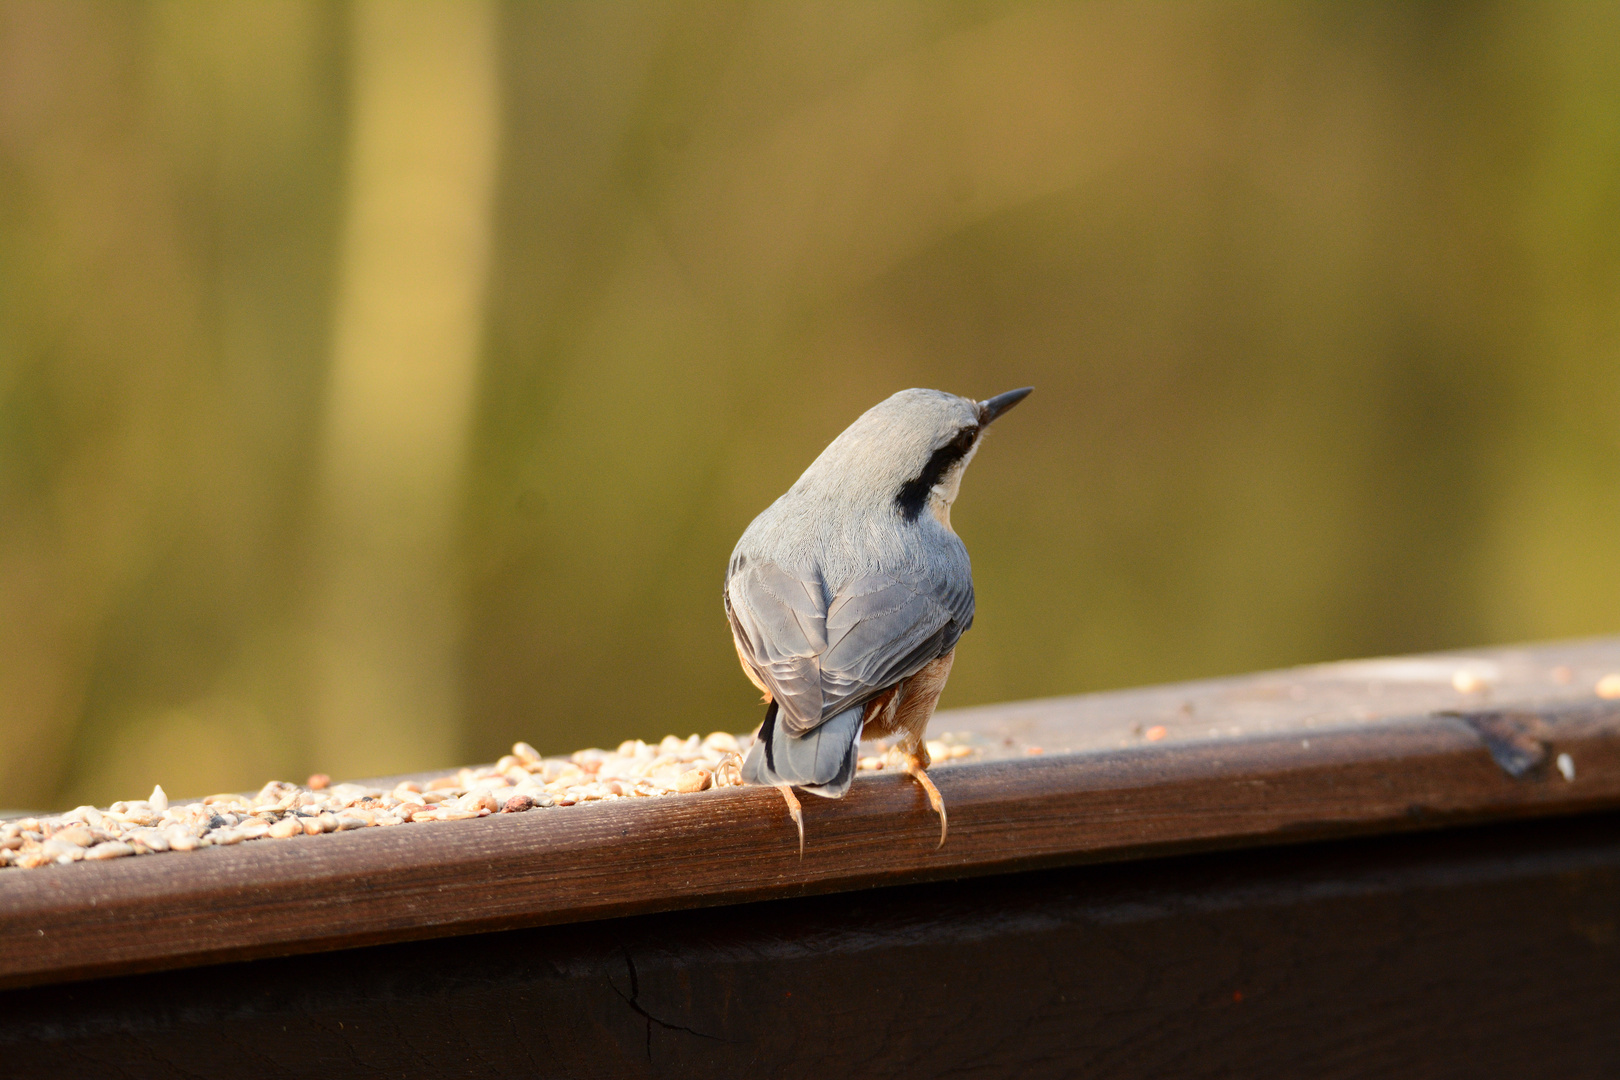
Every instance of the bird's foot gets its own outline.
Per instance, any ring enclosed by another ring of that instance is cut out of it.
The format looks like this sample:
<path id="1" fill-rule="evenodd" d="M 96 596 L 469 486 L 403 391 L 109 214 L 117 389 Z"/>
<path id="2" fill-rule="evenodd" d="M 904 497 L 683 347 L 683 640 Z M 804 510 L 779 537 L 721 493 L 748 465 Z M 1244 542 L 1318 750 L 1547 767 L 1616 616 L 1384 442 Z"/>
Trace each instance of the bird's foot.
<path id="1" fill-rule="evenodd" d="M 908 753 L 902 750 L 891 751 L 889 755 L 894 765 L 912 777 L 922 787 L 928 798 L 930 806 L 939 817 L 941 829 L 940 839 L 937 847 L 942 847 L 946 839 L 948 827 L 947 814 L 942 796 L 932 780 L 925 771 L 929 762 L 926 749 L 919 748 L 920 753 Z"/>
<path id="2" fill-rule="evenodd" d="M 802 860 L 804 849 L 804 827 L 801 804 L 789 785 L 783 783 L 775 785 L 785 800 L 789 814 L 797 828 L 799 843 L 799 854 Z"/>
<path id="3" fill-rule="evenodd" d="M 741 775 L 742 756 L 735 752 L 727 751 L 722 753 L 720 763 L 716 766 L 714 774 L 714 786 L 718 787 L 729 786 L 742 786 L 744 782 Z"/>

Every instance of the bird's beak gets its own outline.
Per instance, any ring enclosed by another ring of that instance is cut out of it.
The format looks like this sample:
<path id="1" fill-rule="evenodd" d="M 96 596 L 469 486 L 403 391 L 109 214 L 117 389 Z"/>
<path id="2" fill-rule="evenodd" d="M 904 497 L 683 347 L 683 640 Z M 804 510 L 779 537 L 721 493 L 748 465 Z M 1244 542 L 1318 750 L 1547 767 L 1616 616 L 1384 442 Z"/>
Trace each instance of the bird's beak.
<path id="1" fill-rule="evenodd" d="M 1000 415 L 1019 403 L 1033 391 L 1033 387 L 1026 387 L 1001 394 L 979 403 L 981 427 L 987 426 Z"/>

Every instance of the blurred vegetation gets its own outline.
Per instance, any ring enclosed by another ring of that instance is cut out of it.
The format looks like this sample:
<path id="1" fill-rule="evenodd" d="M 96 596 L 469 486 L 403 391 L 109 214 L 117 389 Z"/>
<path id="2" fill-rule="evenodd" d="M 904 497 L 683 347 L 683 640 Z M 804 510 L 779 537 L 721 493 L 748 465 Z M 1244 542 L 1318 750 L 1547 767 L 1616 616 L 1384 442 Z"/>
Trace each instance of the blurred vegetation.
<path id="1" fill-rule="evenodd" d="M 945 694 L 947 707 L 1361 655 L 1605 632 L 1620 628 L 1620 368 L 1620 7 L 1592 4 L 698 3 L 696 4 L 12 3 L 0 7 L 0 805 L 37 806 L 248 787 L 274 776 L 370 774 L 491 758 L 520 736 L 547 750 L 755 724 L 756 695 L 737 670 L 718 595 L 733 540 L 847 422 L 894 389 L 923 384 L 981 397 L 1027 383 L 1039 388 L 978 455 L 953 516 L 975 559 L 980 611 Z"/>

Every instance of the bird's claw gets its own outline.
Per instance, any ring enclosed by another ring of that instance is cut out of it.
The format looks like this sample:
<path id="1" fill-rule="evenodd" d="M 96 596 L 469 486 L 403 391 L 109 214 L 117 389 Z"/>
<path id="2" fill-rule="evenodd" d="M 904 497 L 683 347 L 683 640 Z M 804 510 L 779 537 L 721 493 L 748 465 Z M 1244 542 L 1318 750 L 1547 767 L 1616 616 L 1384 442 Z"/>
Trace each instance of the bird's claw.
<path id="1" fill-rule="evenodd" d="M 789 814 L 797 828 L 799 843 L 799 855 L 802 860 L 804 850 L 804 827 L 801 803 L 792 791 L 790 785 L 783 783 L 775 786 L 785 800 Z"/>
<path id="2" fill-rule="evenodd" d="M 924 762 L 916 755 L 900 754 L 900 767 L 924 789 L 931 807 L 940 819 L 941 833 L 937 848 L 942 847 L 946 839 L 948 827 L 947 815 L 943 799 L 935 784 L 927 774 Z"/>

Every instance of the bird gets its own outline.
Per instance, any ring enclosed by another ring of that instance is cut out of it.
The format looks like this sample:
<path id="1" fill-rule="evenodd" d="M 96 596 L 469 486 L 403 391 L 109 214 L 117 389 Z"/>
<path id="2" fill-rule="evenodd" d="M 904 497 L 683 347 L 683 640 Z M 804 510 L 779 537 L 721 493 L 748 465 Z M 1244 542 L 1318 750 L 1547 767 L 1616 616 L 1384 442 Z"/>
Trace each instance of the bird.
<path id="1" fill-rule="evenodd" d="M 969 557 L 949 518 L 962 476 L 991 423 L 1033 392 L 1027 387 L 979 401 L 932 389 L 904 389 L 869 409 L 832 441 L 789 489 L 749 524 L 729 559 L 724 585 L 724 606 L 743 673 L 764 695 L 766 714 L 739 771 L 744 783 L 775 786 L 782 794 L 804 850 L 803 810 L 792 788 L 835 800 L 847 793 L 857 770 L 860 739 L 897 738 L 885 764 L 905 771 L 921 786 L 940 823 L 939 847 L 944 845 L 949 825 L 943 798 L 926 772 L 930 762 L 924 734 L 951 669 L 958 640 L 973 624 L 975 598 Z"/>

